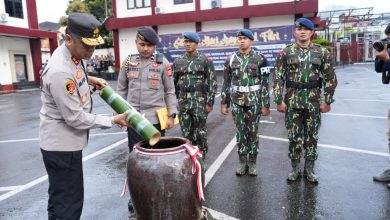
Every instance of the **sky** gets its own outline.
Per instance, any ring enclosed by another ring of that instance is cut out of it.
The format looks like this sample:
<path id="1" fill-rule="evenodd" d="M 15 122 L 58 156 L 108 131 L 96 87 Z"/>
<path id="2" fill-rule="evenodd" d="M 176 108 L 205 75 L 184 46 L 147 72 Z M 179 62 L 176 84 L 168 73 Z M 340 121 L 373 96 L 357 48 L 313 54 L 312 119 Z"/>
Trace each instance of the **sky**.
<path id="1" fill-rule="evenodd" d="M 357 8 L 374 7 L 373 12 L 375 14 L 379 13 L 390 12 L 390 8 L 386 6 L 388 6 L 388 0 L 319 0 L 319 11 L 337 10 L 344 9 Z M 68 0 L 36 0 L 38 16 L 38 22 L 40 23 L 45 21 L 58 22 L 60 17 L 65 15 L 65 11 L 67 8 Z M 122 1 L 118 0 L 116 1 Z"/>

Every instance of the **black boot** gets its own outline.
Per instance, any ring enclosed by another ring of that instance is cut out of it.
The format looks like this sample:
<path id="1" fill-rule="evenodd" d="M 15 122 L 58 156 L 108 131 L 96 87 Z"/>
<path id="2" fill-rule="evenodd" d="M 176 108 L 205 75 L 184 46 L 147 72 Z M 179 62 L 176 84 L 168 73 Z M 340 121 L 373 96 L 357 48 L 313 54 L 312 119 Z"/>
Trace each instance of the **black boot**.
<path id="1" fill-rule="evenodd" d="M 248 172 L 250 176 L 257 176 L 256 163 L 257 158 L 257 154 L 249 154 L 248 167 Z"/>
<path id="2" fill-rule="evenodd" d="M 377 176 L 373 176 L 373 180 L 375 181 L 384 182 L 389 182 L 390 180 L 390 168 L 386 170 L 379 175 Z"/>
<path id="3" fill-rule="evenodd" d="M 307 160 L 305 161 L 305 165 L 304 176 L 306 177 L 307 181 L 314 183 L 318 183 L 318 179 L 314 172 L 314 167 L 315 161 L 313 160 Z"/>
<path id="4" fill-rule="evenodd" d="M 241 176 L 245 175 L 248 169 L 247 160 L 247 155 L 245 154 L 239 154 L 239 166 L 236 171 L 236 175 Z"/>
<path id="5" fill-rule="evenodd" d="M 292 168 L 292 170 L 289 174 L 287 178 L 288 181 L 296 181 L 300 176 L 301 171 L 300 170 L 299 166 L 300 164 L 300 160 L 298 159 L 292 159 L 291 162 Z"/>

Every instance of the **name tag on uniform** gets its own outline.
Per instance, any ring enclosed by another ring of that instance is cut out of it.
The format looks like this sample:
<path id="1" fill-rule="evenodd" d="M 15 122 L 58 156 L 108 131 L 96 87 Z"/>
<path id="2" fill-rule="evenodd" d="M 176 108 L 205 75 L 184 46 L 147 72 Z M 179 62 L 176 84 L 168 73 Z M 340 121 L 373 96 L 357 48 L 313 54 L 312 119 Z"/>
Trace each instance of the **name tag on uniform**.
<path id="1" fill-rule="evenodd" d="M 127 75 L 128 78 L 135 79 L 133 78 L 138 78 L 138 72 L 128 72 Z"/>

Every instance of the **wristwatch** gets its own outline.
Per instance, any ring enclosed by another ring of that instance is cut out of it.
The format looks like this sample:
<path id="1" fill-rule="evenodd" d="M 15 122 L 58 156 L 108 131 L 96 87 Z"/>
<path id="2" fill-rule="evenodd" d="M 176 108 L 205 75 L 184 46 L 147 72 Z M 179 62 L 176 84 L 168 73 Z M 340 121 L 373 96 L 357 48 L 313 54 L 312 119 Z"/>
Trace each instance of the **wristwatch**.
<path id="1" fill-rule="evenodd" d="M 176 118 L 177 114 L 175 113 L 172 114 L 167 117 L 173 118 Z"/>

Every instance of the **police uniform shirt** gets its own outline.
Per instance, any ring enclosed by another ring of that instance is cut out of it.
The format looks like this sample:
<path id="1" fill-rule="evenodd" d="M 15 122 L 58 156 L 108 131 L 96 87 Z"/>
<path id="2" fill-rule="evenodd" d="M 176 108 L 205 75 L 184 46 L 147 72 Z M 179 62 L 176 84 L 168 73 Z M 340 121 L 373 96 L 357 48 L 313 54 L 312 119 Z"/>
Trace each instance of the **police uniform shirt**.
<path id="1" fill-rule="evenodd" d="M 168 107 L 169 114 L 177 113 L 176 105 L 177 103 L 171 67 L 168 61 L 164 58 L 162 63 L 156 63 L 155 58 L 153 54 L 148 60 L 144 60 L 137 54 L 135 55 L 130 55 L 123 64 L 123 65 L 119 74 L 117 90 L 118 94 L 125 99 L 137 110 L 142 114 L 153 124 L 158 124 L 159 122 L 156 112 L 156 110 L 166 107 Z"/>
<path id="2" fill-rule="evenodd" d="M 75 151 L 83 149 L 87 145 L 88 133 L 89 128 L 110 128 L 112 125 L 110 117 L 91 114 L 92 108 L 92 102 L 87 77 L 81 62 L 72 57 L 67 47 L 64 44 L 56 49 L 42 74 L 42 91 L 41 95 L 42 107 L 40 111 L 40 133 L 41 149 L 48 151 Z"/>

